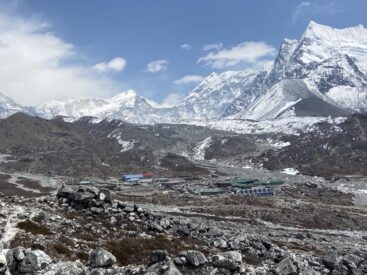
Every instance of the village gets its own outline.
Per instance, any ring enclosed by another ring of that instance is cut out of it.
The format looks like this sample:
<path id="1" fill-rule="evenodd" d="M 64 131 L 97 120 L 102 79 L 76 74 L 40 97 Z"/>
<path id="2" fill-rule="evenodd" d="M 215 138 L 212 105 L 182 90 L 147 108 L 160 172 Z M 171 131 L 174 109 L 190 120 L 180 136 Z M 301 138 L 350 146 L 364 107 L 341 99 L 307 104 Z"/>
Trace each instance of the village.
<path id="1" fill-rule="evenodd" d="M 163 177 L 157 177 L 151 172 L 128 174 L 122 175 L 120 179 L 113 178 L 108 181 L 102 181 L 95 179 L 82 179 L 79 181 L 69 181 L 67 185 L 95 186 L 107 188 L 115 192 L 128 194 L 134 191 L 143 195 L 147 194 L 141 190 L 153 189 L 158 190 L 159 188 L 163 192 L 175 191 L 179 193 L 183 193 L 195 196 L 215 196 L 223 194 L 231 194 L 247 196 L 264 197 L 275 196 L 280 188 L 286 182 L 282 179 L 272 178 L 248 178 L 211 175 L 207 177 L 191 176 Z"/>

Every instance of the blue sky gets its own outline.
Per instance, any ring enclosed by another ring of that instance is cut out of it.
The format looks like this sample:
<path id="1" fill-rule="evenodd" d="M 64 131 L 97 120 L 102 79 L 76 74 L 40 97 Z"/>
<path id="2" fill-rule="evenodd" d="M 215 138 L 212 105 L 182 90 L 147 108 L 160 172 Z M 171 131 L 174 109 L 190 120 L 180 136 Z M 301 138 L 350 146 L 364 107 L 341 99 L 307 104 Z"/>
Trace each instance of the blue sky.
<path id="1" fill-rule="evenodd" d="M 214 71 L 239 70 L 248 68 L 257 69 L 267 66 L 274 57 L 283 38 L 299 38 L 310 20 L 340 28 L 360 24 L 367 25 L 367 0 L 351 0 L 347 1 L 327 0 L 308 1 L 286 0 L 271 1 L 267 0 L 148 0 L 66 0 L 58 1 L 40 0 L 8 1 L 0 0 L 0 40 L 4 47 L 4 53 L 0 52 L 0 76 L 3 71 L 6 75 L 0 81 L 0 92 L 14 98 L 24 104 L 38 104 L 51 99 L 63 100 L 75 97 L 107 97 L 125 90 L 133 89 L 139 94 L 155 101 L 169 104 L 180 99 L 204 77 Z M 18 59 L 22 54 L 27 55 L 15 65 L 11 67 L 12 60 Z"/>

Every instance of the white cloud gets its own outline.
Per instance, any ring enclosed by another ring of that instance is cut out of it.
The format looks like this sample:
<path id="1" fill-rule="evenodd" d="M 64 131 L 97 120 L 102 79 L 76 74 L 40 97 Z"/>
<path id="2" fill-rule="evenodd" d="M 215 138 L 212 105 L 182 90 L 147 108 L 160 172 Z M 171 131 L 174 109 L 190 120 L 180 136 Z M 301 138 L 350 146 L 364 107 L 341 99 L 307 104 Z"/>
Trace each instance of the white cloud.
<path id="1" fill-rule="evenodd" d="M 276 49 L 270 45 L 269 45 L 264 42 L 256 42 L 251 41 L 247 42 L 243 42 L 238 45 L 228 49 L 216 50 L 209 52 L 206 56 L 199 58 L 197 62 L 217 69 L 234 66 L 243 63 L 250 65 L 256 65 L 257 62 L 261 62 L 265 58 L 273 57 L 276 52 Z"/>
<path id="2" fill-rule="evenodd" d="M 120 57 L 116 57 L 114 58 L 108 62 L 102 62 L 94 65 L 93 68 L 98 71 L 105 72 L 111 71 L 115 71 L 119 72 L 123 70 L 125 67 L 127 63 L 127 61 L 123 58 Z"/>
<path id="3" fill-rule="evenodd" d="M 204 46 L 203 49 L 205 51 L 217 50 L 218 51 L 223 48 L 223 44 L 221 43 L 212 43 L 214 44 L 209 44 Z"/>
<path id="4" fill-rule="evenodd" d="M 192 45 L 186 43 L 182 45 L 181 44 L 181 48 L 185 50 L 191 50 L 192 49 Z"/>
<path id="5" fill-rule="evenodd" d="M 196 83 L 200 82 L 204 80 L 204 77 L 199 75 L 187 75 L 183 77 L 174 81 L 174 84 L 180 85 L 185 84 Z"/>
<path id="6" fill-rule="evenodd" d="M 149 101 L 149 103 L 153 106 L 157 108 L 166 108 L 175 106 L 181 104 L 185 96 L 183 94 L 177 93 L 170 93 L 172 94 L 168 94 L 161 103 L 158 103 L 154 101 Z"/>
<path id="7" fill-rule="evenodd" d="M 80 65 L 81 60 L 73 45 L 66 42 L 52 32 L 50 22 L 42 22 L 30 19 L 26 19 L 16 15 L 7 15 L 3 9 L 0 13 L 0 92 L 14 99 L 21 104 L 30 105 L 39 104 L 52 99 L 59 100 L 64 100 L 70 98 L 96 96 L 101 97 L 108 96 L 120 89 L 116 83 L 110 79 L 102 75 L 98 74 L 88 65 Z"/>
<path id="8" fill-rule="evenodd" d="M 159 72 L 163 70 L 166 70 L 168 66 L 169 62 L 166 60 L 158 60 L 151 62 L 148 64 L 146 69 L 148 72 L 155 73 Z"/>
<path id="9" fill-rule="evenodd" d="M 317 15 L 327 15 L 338 14 L 346 12 L 348 9 L 344 8 L 346 7 L 341 6 L 341 4 L 331 0 L 326 1 L 322 1 L 321 0 L 317 1 L 304 1 L 297 5 L 293 10 L 291 18 L 291 22 L 293 25 L 297 23 L 300 19 L 305 18 L 309 20 L 309 19 L 313 19 L 312 16 Z"/>

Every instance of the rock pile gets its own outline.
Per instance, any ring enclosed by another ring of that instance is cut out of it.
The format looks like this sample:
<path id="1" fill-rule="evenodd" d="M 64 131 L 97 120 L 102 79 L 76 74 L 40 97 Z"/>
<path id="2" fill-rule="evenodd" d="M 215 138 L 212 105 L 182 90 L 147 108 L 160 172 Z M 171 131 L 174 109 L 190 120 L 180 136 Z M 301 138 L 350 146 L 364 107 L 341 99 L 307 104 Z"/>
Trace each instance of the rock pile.
<path id="1" fill-rule="evenodd" d="M 44 270 L 51 262 L 51 258 L 47 254 L 40 250 L 27 250 L 22 247 L 16 247 L 16 248 L 8 250 L 6 254 L 6 266 L 9 271 L 13 274 L 32 274 L 39 271 Z"/>
<path id="2" fill-rule="evenodd" d="M 32 219 L 37 222 L 49 226 L 55 233 L 60 224 L 69 228 L 71 233 L 77 230 L 88 230 L 101 233 L 101 238 L 107 239 L 114 230 L 113 226 L 117 225 L 120 231 L 125 229 L 122 225 L 128 222 L 134 225 L 125 230 L 129 235 L 148 239 L 162 237 L 171 240 L 176 238 L 180 241 L 189 240 L 199 240 L 200 244 L 191 245 L 179 250 L 156 247 L 146 262 L 125 267 L 118 267 L 116 256 L 120 262 L 121 256 L 110 247 L 104 246 L 117 255 L 113 255 L 103 248 L 98 248 L 93 251 L 89 248 L 99 247 L 104 245 L 96 241 L 93 246 L 71 246 L 74 252 L 82 249 L 89 257 L 89 261 L 62 262 L 52 263 L 50 257 L 40 250 L 32 250 L 19 247 L 7 250 L 3 249 L 0 255 L 0 274 L 45 274 L 49 275 L 68 274 L 90 274 L 94 275 L 107 274 L 144 274 L 155 275 L 206 274 L 268 274 L 279 275 L 302 274 L 318 275 L 325 274 L 367 274 L 367 252 L 360 249 L 353 252 L 338 254 L 335 250 L 320 256 L 314 256 L 310 253 L 289 249 L 280 242 L 274 242 L 267 237 L 260 235 L 250 235 L 236 229 L 228 230 L 221 230 L 217 227 L 211 225 L 210 221 L 198 223 L 194 218 L 180 218 L 152 211 L 137 205 L 125 203 L 115 200 L 113 192 L 107 189 L 83 186 L 64 186 L 58 191 L 57 198 L 47 197 L 36 200 L 42 204 L 44 210 L 58 208 L 58 213 L 68 212 L 73 213 L 82 212 L 88 222 L 102 216 L 102 221 L 108 223 L 108 227 L 100 228 L 92 222 L 81 224 L 74 220 L 50 215 L 50 211 L 33 213 Z M 309 236 L 299 231 L 297 238 L 300 242 Z M 45 249 L 48 254 L 54 256 L 49 250 Z"/>

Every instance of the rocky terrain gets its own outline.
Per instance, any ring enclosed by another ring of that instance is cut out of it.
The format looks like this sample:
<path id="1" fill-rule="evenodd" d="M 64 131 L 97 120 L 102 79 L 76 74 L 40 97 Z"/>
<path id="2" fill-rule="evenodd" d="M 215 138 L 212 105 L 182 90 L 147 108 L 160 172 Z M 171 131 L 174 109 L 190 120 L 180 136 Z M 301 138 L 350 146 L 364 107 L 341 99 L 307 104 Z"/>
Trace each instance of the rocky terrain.
<path id="1" fill-rule="evenodd" d="M 93 118 L 86 117 L 71 123 L 60 117 L 48 120 L 18 113 L 0 121 L 0 182 L 1 192 L 0 215 L 1 233 L 0 272 L 6 274 L 365 274 L 367 270 L 367 216 L 365 190 L 366 117 L 362 115 L 351 116 L 337 123 L 318 123 L 306 131 L 295 134 L 278 133 L 246 134 L 216 130 L 204 127 L 172 124 L 138 125 L 116 120 L 97 121 Z M 268 179 L 273 178 L 282 179 L 284 184 L 274 188 L 274 197 L 245 196 L 235 192 L 225 192 L 204 196 L 190 192 L 190 188 L 213 188 L 213 184 L 235 177 Z M 155 175 L 152 183 L 126 184 L 118 180 L 123 173 L 135 173 L 149 170 Z M 80 185 L 82 179 L 92 179 Z M 168 177 L 168 183 L 159 180 Z M 353 190 L 346 187 L 357 187 Z"/>
<path id="2" fill-rule="evenodd" d="M 167 108 L 158 108 L 131 90 L 107 99 L 75 99 L 64 102 L 50 102 L 40 106 L 25 107 L 0 94 L 0 219 L 0 274 L 94 275 L 115 274 L 179 275 L 184 274 L 272 274 L 276 275 L 311 274 L 351 275 L 367 273 L 367 74 L 367 30 L 362 26 L 343 29 L 336 29 L 311 22 L 299 40 L 284 39 L 272 67 L 265 71 L 246 71 L 211 74 L 178 105 Z M 149 174 L 142 180 L 131 182 L 121 180 L 122 174 Z"/>
<path id="3" fill-rule="evenodd" d="M 366 230 L 367 226 L 366 209 L 354 205 L 353 196 L 330 188 L 323 182 L 315 182 L 314 178 L 308 178 L 308 183 L 295 183 L 302 178 L 294 176 L 289 183 L 280 188 L 275 197 L 267 198 L 225 194 L 217 196 L 199 197 L 182 191 L 184 187 L 167 188 L 155 183 L 136 187 L 119 185 L 112 187 L 106 184 L 84 185 L 63 185 L 56 194 L 45 195 L 41 194 L 33 199 L 15 196 L 1 196 L 1 218 L 2 228 L 1 239 L 3 247 L 0 253 L 1 269 L 4 274 L 69 274 L 365 274 L 367 266 Z"/>

